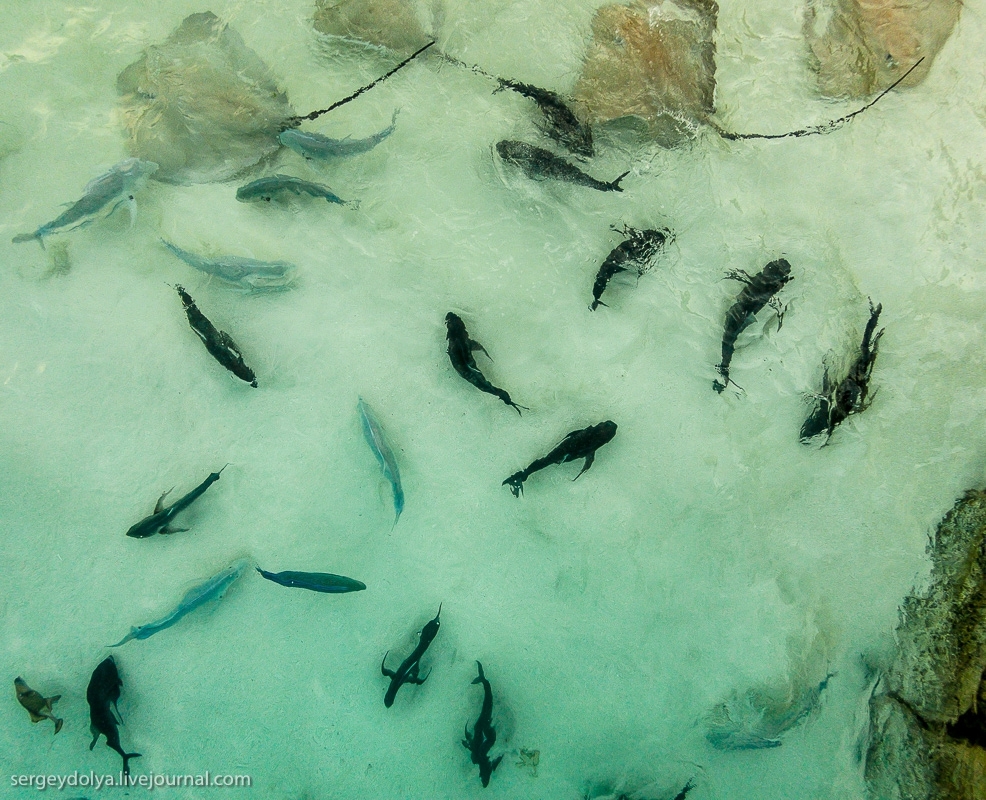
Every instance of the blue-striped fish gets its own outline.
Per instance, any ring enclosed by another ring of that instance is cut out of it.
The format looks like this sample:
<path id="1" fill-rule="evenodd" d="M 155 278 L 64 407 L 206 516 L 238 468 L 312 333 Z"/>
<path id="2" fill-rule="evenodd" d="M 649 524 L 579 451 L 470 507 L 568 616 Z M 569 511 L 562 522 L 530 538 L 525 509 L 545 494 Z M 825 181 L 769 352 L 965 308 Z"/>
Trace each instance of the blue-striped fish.
<path id="1" fill-rule="evenodd" d="M 347 137 L 340 139 L 332 139 L 320 134 L 291 129 L 281 132 L 278 137 L 281 144 L 309 159 L 323 160 L 348 157 L 369 151 L 394 132 L 399 109 L 394 111 L 391 124 L 381 131 L 369 137 L 358 139 Z"/>
<path id="2" fill-rule="evenodd" d="M 221 599 L 232 584 L 241 577 L 250 564 L 247 559 L 241 559 L 187 592 L 177 606 L 168 614 L 157 621 L 134 627 L 126 637 L 111 647 L 117 647 L 133 639 L 146 639 L 158 632 L 172 626 L 183 617 L 209 601 Z"/>
<path id="3" fill-rule="evenodd" d="M 242 289 L 249 291 L 274 291 L 286 288 L 295 277 L 296 268 L 294 264 L 282 261 L 268 262 L 239 256 L 223 255 L 212 260 L 184 250 L 162 238 L 162 243 L 176 256 L 187 264 L 198 270 L 215 276 Z"/>
<path id="4" fill-rule="evenodd" d="M 314 573 L 291 571 L 272 573 L 257 567 L 257 571 L 266 579 L 286 587 L 301 588 L 324 593 L 342 593 L 365 590 L 367 586 L 360 581 L 343 576 L 327 573 Z"/>
<path id="5" fill-rule="evenodd" d="M 359 414 L 365 439 L 379 462 L 385 478 L 390 482 L 392 487 L 395 512 L 395 526 L 404 507 L 404 496 L 401 484 L 399 471 L 394 454 L 383 433 L 378 420 L 364 400 L 360 397 L 358 401 L 357 409 Z"/>
<path id="6" fill-rule="evenodd" d="M 101 217 L 110 215 L 121 205 L 129 205 L 132 223 L 135 218 L 135 207 L 133 195 L 158 168 L 156 163 L 130 158 L 116 164 L 104 174 L 94 179 L 85 187 L 83 196 L 55 219 L 41 226 L 35 232 L 16 235 L 12 241 L 18 243 L 36 240 L 44 246 L 44 237 L 49 235 L 82 227 Z"/>

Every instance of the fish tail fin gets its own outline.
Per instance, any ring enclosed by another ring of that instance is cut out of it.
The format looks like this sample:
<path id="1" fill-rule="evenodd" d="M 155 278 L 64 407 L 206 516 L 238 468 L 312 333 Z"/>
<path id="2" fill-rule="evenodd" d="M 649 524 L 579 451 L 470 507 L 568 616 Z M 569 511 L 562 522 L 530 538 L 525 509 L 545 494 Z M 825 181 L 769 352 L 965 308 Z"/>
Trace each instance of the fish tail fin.
<path id="1" fill-rule="evenodd" d="M 64 720 L 59 718 L 53 718 L 55 723 L 55 727 L 54 732 L 56 734 L 62 729 Z"/>
<path id="2" fill-rule="evenodd" d="M 22 243 L 37 240 L 41 245 L 43 250 L 44 248 L 43 238 L 36 233 L 25 233 L 14 236 L 11 243 Z"/>
<path id="3" fill-rule="evenodd" d="M 616 178 L 615 180 L 608 184 L 610 190 L 622 192 L 623 190 L 620 184 L 625 177 L 630 174 L 630 171 L 628 170 Z"/>
<path id="4" fill-rule="evenodd" d="M 597 299 L 592 302 L 589 307 L 589 310 L 594 311 L 599 306 L 609 307 L 607 306 L 609 305 Z"/>
<path id="5" fill-rule="evenodd" d="M 141 757 L 142 754 L 134 752 L 136 753 L 122 753 L 123 763 L 123 771 L 124 775 L 129 775 L 129 760 L 133 758 Z"/>
<path id="6" fill-rule="evenodd" d="M 504 480 L 501 485 L 505 485 L 509 486 L 510 490 L 515 497 L 519 497 L 523 492 L 523 484 L 526 477 L 523 471 L 520 471 Z"/>

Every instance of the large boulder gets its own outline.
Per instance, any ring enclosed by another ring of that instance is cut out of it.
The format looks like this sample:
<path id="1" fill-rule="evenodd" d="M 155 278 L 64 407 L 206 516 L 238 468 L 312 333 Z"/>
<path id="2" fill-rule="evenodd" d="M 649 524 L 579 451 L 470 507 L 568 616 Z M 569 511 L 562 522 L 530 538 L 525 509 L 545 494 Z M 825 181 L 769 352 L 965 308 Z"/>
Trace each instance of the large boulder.
<path id="1" fill-rule="evenodd" d="M 810 49 L 810 63 L 817 75 L 820 92 L 829 96 L 864 97 L 884 89 L 896 81 L 921 58 L 925 59 L 902 85 L 915 86 L 926 78 L 936 56 L 953 30 L 962 4 L 962 0 L 809 0 L 805 21 L 805 33 Z"/>
<path id="2" fill-rule="evenodd" d="M 643 120 L 653 135 L 665 144 L 673 145 L 689 134 L 714 111 L 715 75 L 715 33 L 718 11 L 716 0 L 669 0 L 647 3 L 637 0 L 629 5 L 611 4 L 597 9 L 592 24 L 592 41 L 585 56 L 582 72 L 572 93 L 590 123 L 597 124 L 628 117 Z"/>
<path id="3" fill-rule="evenodd" d="M 866 778 L 871 798 L 884 800 L 986 800 L 986 572 L 986 491 L 969 491 L 940 523 L 932 545 L 932 571 L 928 590 L 905 599 L 897 632 L 898 650 L 883 679 L 884 691 L 870 700 L 871 738 L 867 753 Z"/>
<path id="4" fill-rule="evenodd" d="M 197 183 L 230 179 L 278 148 L 277 136 L 294 114 L 285 94 L 279 89 L 268 67 L 253 50 L 247 47 L 238 33 L 209 11 L 188 16 L 162 44 L 149 46 L 141 57 L 118 75 L 121 111 L 128 134 L 128 147 L 134 156 L 159 164 L 154 179 L 178 183 Z"/>

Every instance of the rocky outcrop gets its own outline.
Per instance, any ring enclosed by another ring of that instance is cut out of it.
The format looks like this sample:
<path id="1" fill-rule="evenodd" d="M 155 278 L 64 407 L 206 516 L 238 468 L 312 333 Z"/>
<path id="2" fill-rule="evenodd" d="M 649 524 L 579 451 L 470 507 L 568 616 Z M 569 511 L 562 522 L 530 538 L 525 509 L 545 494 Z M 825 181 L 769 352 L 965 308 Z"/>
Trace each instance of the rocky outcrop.
<path id="1" fill-rule="evenodd" d="M 896 657 L 883 678 L 885 691 L 875 694 L 870 704 L 871 735 L 866 764 L 866 781 L 873 800 L 986 800 L 986 564 L 986 491 L 969 491 L 939 524 L 931 549 L 933 563 L 929 588 L 922 594 L 908 597 L 902 605 Z"/>

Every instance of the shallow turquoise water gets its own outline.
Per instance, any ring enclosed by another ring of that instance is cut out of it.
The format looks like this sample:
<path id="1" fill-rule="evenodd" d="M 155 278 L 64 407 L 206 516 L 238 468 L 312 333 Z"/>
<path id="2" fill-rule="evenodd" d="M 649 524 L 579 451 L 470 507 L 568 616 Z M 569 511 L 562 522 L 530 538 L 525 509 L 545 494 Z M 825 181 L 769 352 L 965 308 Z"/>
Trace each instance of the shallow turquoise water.
<path id="1" fill-rule="evenodd" d="M 46 252 L 9 239 L 51 218 L 92 178 L 127 155 L 116 110 L 116 74 L 200 4 L 6 3 L 0 45 L 0 404 L 2 435 L 0 664 L 58 702 L 65 729 L 31 725 L 11 693 L 0 709 L 0 743 L 9 775 L 118 771 L 120 758 L 101 743 L 90 753 L 85 684 L 110 643 L 168 611 L 188 587 L 245 555 L 269 570 L 327 570 L 364 580 L 368 591 L 332 597 L 282 589 L 249 574 L 215 607 L 114 652 L 124 681 L 122 742 L 141 752 L 133 773 L 248 773 L 255 788 L 230 792 L 268 798 L 579 797 L 652 785 L 654 797 L 671 797 L 694 775 L 694 798 L 851 798 L 865 795 L 855 751 L 868 689 L 860 657 L 887 651 L 902 597 L 927 574 L 926 536 L 961 491 L 984 481 L 984 90 L 982 6 L 970 3 L 925 84 L 885 99 L 844 129 L 823 138 L 728 144 L 708 133 L 674 152 L 605 132 L 591 172 L 611 178 L 631 168 L 621 195 L 526 180 L 493 159 L 495 140 L 535 137 L 530 104 L 468 73 L 424 59 L 311 128 L 338 137 L 379 131 L 401 107 L 396 133 L 368 155 L 317 169 L 284 152 L 276 168 L 321 178 L 360 211 L 300 203 L 293 211 L 235 203 L 235 183 L 145 188 L 133 230 L 123 214 L 63 237 L 71 269 L 54 275 Z M 718 34 L 719 120 L 735 130 L 783 130 L 839 116 L 856 105 L 819 100 L 804 64 L 799 3 L 722 3 Z M 491 71 L 564 91 L 575 81 L 594 3 L 448 3 L 444 48 Z M 315 36 L 308 2 L 212 4 L 271 67 L 299 112 L 326 105 L 392 67 L 393 58 Z M 704 717 L 719 700 L 758 684 L 817 680 L 834 672 L 819 709 L 773 750 L 720 752 L 706 743 Z M 818 451 L 796 441 L 825 357 L 859 339 L 870 296 L 885 306 L 875 402 Z M 746 394 L 711 392 L 724 315 L 738 288 L 720 279 L 727 269 L 755 270 L 782 254 L 795 266 L 784 324 L 737 351 L 732 375 Z M 301 275 L 290 292 L 244 296 L 189 269 L 158 244 L 163 235 L 184 248 L 295 262 Z M 673 227 L 677 240 L 648 276 L 609 289 L 611 307 L 588 313 L 592 279 L 623 224 Z M 578 483 L 574 465 L 538 472 L 517 501 L 499 483 L 575 429 L 610 417 L 620 431 Z M 496 361 L 480 365 L 530 411 L 523 416 L 463 383 L 447 364 L 443 318 L 454 309 Z M 171 287 L 183 283 L 211 318 L 235 335 L 262 388 L 242 386 L 209 359 L 187 326 Z M 186 516 L 191 532 L 139 542 L 123 535 L 168 487 L 182 493 L 228 461 L 223 477 Z M 434 674 L 385 710 L 379 660 L 388 648 L 403 655 L 442 602 L 442 629 L 424 662 Z M 474 660 L 481 660 L 493 685 L 501 766 L 485 791 L 459 740 L 480 709 Z M 398 455 L 408 504 L 393 531 L 390 493 L 361 434 L 355 406 L 360 394 L 376 409 Z M 520 747 L 541 751 L 537 776 L 515 765 Z M 36 795 L 3 777 L 3 796 Z"/>

